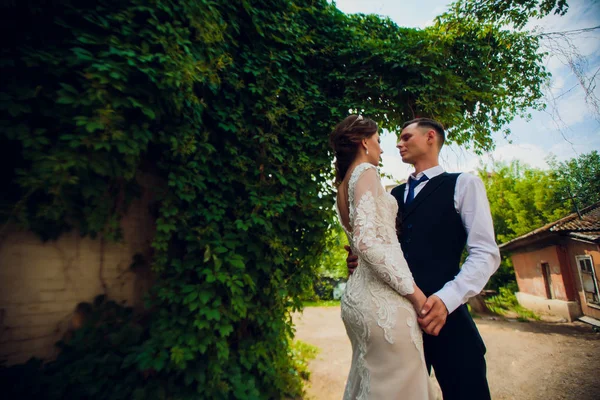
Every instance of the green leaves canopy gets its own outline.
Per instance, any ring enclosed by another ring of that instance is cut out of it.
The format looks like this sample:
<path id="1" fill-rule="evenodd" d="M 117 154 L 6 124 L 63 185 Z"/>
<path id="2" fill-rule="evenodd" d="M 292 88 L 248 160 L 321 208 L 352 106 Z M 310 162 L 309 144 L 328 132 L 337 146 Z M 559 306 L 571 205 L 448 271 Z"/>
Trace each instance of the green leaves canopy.
<path id="1" fill-rule="evenodd" d="M 553 157 L 549 162 L 559 186 L 558 196 L 563 199 L 567 203 L 571 203 L 573 210 L 576 206 L 580 209 L 587 207 L 600 201 L 600 153 L 597 151 L 591 151 L 590 153 L 582 154 L 578 157 L 565 161 L 559 162 Z"/>
<path id="2" fill-rule="evenodd" d="M 544 171 L 521 164 L 517 160 L 509 164 L 496 163 L 491 170 L 481 170 L 479 174 L 485 184 L 498 243 L 504 243 L 567 215 L 571 211 L 568 203 L 559 197 L 560 184 L 553 171 Z"/>
<path id="3" fill-rule="evenodd" d="M 522 29 L 529 20 L 542 18 L 550 14 L 565 15 L 569 7 L 566 0 L 488 0 L 484 1 L 464 0 L 456 0 L 450 7 L 449 11 L 440 16 L 440 20 L 451 18 L 471 19 L 479 23 L 487 24 L 492 23 L 500 25 L 511 25 L 518 29 Z"/>

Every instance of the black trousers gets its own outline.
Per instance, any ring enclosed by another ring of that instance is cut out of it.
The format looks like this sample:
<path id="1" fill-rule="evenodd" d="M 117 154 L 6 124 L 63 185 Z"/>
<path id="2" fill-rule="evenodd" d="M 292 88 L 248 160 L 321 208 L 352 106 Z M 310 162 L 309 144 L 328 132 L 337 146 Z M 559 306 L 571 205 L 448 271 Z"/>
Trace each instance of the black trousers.
<path id="1" fill-rule="evenodd" d="M 491 399 L 490 393 L 486 376 L 485 345 L 468 311 L 466 305 L 462 305 L 448 316 L 446 323 L 437 337 L 424 334 L 424 351 L 428 369 L 433 367 L 438 381 L 442 390 L 444 400 L 487 400 Z"/>

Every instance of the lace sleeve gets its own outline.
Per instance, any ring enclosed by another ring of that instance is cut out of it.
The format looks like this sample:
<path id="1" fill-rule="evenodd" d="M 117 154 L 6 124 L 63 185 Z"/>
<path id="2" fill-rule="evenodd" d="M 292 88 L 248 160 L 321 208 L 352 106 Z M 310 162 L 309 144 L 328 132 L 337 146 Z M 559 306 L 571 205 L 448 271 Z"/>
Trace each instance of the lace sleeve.
<path id="1" fill-rule="evenodd" d="M 380 278 L 401 295 L 406 295 L 414 293 L 414 284 L 412 275 L 404 258 L 399 242 L 390 239 L 388 235 L 382 233 L 385 222 L 379 212 L 376 199 L 383 191 L 376 169 L 370 168 L 361 174 L 355 185 L 353 198 L 355 213 L 353 227 L 353 246 L 366 263 Z"/>

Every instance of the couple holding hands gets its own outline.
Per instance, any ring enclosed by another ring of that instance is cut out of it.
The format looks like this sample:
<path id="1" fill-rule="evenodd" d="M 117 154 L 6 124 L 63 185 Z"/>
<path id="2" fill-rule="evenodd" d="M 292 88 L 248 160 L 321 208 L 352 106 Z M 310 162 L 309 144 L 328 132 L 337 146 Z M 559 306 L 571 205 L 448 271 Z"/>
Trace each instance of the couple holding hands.
<path id="1" fill-rule="evenodd" d="M 475 175 L 446 173 L 437 161 L 445 139 L 445 131 L 441 124 L 431 119 L 419 118 L 405 123 L 397 145 L 403 162 L 412 164 L 415 170 L 406 183 L 387 193 L 382 186 L 377 168 L 382 153 L 377 123 L 360 115 L 350 115 L 337 125 L 329 138 L 335 154 L 337 195 L 336 210 L 349 242 L 348 268 L 351 273 L 341 300 L 341 315 L 352 345 L 352 362 L 343 399 L 387 400 L 391 399 L 430 400 L 436 397 L 429 373 L 432 366 L 446 400 L 491 399 L 486 376 L 485 346 L 465 304 L 469 298 L 478 294 L 499 266 L 500 256 L 495 240 L 491 214 L 483 182 Z M 468 255 L 461 268 L 461 257 L 466 244 Z"/>

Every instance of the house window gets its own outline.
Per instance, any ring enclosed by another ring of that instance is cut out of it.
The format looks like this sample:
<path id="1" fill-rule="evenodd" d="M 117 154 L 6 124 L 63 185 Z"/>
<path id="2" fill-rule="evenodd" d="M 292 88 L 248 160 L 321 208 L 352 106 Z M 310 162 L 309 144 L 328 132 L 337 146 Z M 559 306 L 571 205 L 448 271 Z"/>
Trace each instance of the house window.
<path id="1" fill-rule="evenodd" d="M 551 272 L 550 267 L 548 263 L 542 263 L 542 272 L 544 283 L 546 295 L 546 298 L 550 299 L 554 298 L 552 290 L 551 279 Z"/>
<path id="2" fill-rule="evenodd" d="M 577 262 L 584 295 L 586 303 L 600 306 L 598 283 L 595 273 L 591 256 L 577 256 L 576 258 Z"/>

